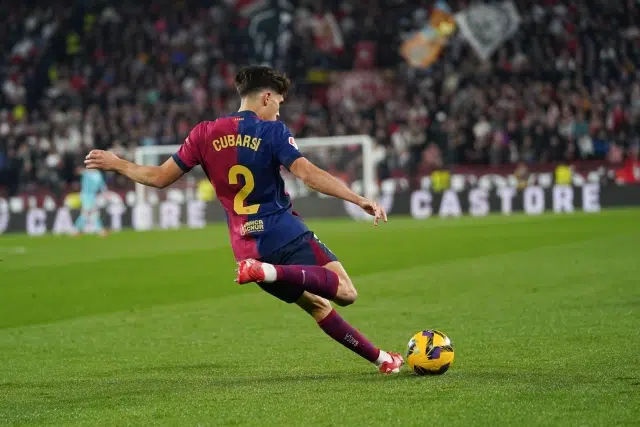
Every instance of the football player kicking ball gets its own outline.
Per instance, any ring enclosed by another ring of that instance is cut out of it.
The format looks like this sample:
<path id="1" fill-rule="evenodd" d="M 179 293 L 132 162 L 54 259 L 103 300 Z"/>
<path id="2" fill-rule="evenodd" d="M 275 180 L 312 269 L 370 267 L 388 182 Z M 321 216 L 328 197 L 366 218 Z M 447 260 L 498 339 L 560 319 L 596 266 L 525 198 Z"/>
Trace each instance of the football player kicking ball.
<path id="1" fill-rule="evenodd" d="M 312 316 L 324 332 L 343 345 L 374 364 L 385 374 L 398 373 L 403 363 L 402 355 L 380 350 L 341 317 L 333 308 L 330 301 L 344 307 L 356 302 L 357 292 L 346 271 L 333 253 L 308 228 L 293 209 L 280 174 L 281 165 L 285 167 L 308 186 L 320 192 L 354 203 L 374 217 L 374 224 L 387 220 L 385 211 L 375 202 L 359 196 L 328 173 L 317 167 L 301 155 L 288 128 L 278 120 L 280 105 L 284 100 L 291 82 L 284 75 L 268 67 L 252 66 L 241 70 L 234 80 L 242 102 L 239 111 L 213 121 L 202 122 L 193 128 L 178 151 L 161 166 L 142 166 L 124 160 L 109 152 L 94 150 L 87 155 L 85 162 L 88 169 L 113 170 L 141 184 L 158 188 L 167 187 L 198 164 L 202 166 L 225 209 L 232 247 L 238 266 L 236 281 L 240 284 L 255 282 L 265 291 L 288 303 L 295 303 Z"/>

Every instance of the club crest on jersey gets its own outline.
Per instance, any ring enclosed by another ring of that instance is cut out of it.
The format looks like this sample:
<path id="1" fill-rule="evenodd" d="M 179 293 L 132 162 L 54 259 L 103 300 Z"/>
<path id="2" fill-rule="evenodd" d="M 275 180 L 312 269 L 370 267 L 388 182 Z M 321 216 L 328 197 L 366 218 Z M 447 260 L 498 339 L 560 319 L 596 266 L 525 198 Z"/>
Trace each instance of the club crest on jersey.
<path id="1" fill-rule="evenodd" d="M 296 143 L 294 138 L 293 137 L 289 137 L 288 140 L 289 144 L 291 145 L 298 150 L 299 149 Z"/>

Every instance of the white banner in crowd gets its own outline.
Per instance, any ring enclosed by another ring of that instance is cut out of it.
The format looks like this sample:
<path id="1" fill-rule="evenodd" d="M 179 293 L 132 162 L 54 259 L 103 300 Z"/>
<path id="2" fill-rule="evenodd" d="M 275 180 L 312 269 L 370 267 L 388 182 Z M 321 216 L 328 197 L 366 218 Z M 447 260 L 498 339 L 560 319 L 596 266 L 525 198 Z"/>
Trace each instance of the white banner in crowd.
<path id="1" fill-rule="evenodd" d="M 531 186 L 521 190 L 511 187 L 504 187 L 496 189 L 475 188 L 458 192 L 450 189 L 443 192 L 435 192 L 428 190 L 404 191 L 397 193 L 385 193 L 378 198 L 378 202 L 392 215 L 409 215 L 415 219 L 424 219 L 432 217 L 458 217 L 464 215 L 480 217 L 495 213 L 505 215 L 520 213 L 527 215 L 540 215 L 546 212 L 561 214 L 571 214 L 575 212 L 595 213 L 604 208 L 620 206 L 640 206 L 640 186 L 624 186 L 602 187 L 596 183 L 589 183 L 579 187 L 556 185 L 550 188 Z M 113 231 L 129 228 L 139 231 L 158 229 L 201 228 L 210 223 L 223 223 L 225 219 L 223 208 L 216 202 L 209 203 L 198 200 L 190 200 L 182 203 L 166 200 L 157 205 L 141 204 L 108 203 L 100 212 L 105 226 Z M 51 209 L 44 207 L 15 205 L 12 211 L 10 202 L 0 197 L 0 235 L 6 232 L 17 232 L 37 236 L 47 234 L 71 234 L 74 230 L 74 220 L 80 212 L 76 209 L 72 210 L 65 206 L 56 206 Z M 350 217 L 357 220 L 370 220 L 374 219 L 356 206 L 333 198 L 325 199 L 309 196 L 296 199 L 295 205 L 303 217 Z"/>
<path id="2" fill-rule="evenodd" d="M 512 0 L 494 4 L 476 4 L 465 9 L 454 16 L 462 35 L 466 38 L 479 56 L 484 60 L 488 59 L 494 51 L 515 34 L 520 24 L 520 16 Z"/>
<path id="3" fill-rule="evenodd" d="M 425 219 L 433 216 L 446 217 L 457 217 L 467 214 L 477 217 L 487 216 L 491 211 L 497 211 L 504 215 L 510 215 L 514 213 L 513 202 L 518 190 L 510 187 L 505 187 L 495 191 L 499 199 L 499 210 L 492 208 L 490 201 L 490 192 L 484 189 L 477 188 L 463 194 L 450 190 L 445 191 L 438 206 L 434 206 L 433 193 L 423 190 L 419 190 L 411 193 L 410 211 L 411 217 L 415 219 Z M 581 196 L 581 206 L 576 206 L 574 199 L 576 189 L 568 186 L 553 186 L 550 204 L 546 202 L 545 192 L 543 188 L 534 186 L 524 189 L 522 196 L 523 207 L 519 211 L 531 216 L 540 215 L 546 211 L 570 214 L 580 210 L 587 213 L 596 213 L 601 211 L 600 196 L 600 186 L 596 184 L 588 184 L 577 190 L 582 192 Z M 468 206 L 467 210 L 463 209 L 462 197 L 468 198 L 464 206 Z"/>

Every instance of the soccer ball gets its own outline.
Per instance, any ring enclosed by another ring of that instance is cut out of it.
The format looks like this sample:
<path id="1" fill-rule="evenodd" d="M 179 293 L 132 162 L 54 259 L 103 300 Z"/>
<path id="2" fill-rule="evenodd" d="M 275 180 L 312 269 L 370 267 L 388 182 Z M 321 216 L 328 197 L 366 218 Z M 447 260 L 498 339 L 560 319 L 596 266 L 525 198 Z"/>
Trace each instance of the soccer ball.
<path id="1" fill-rule="evenodd" d="M 435 330 L 425 330 L 415 334 L 409 341 L 406 357 L 407 362 L 411 370 L 418 375 L 438 375 L 442 374 L 448 370 L 454 360 L 454 351 L 452 342 L 446 335 L 439 331 Z"/>

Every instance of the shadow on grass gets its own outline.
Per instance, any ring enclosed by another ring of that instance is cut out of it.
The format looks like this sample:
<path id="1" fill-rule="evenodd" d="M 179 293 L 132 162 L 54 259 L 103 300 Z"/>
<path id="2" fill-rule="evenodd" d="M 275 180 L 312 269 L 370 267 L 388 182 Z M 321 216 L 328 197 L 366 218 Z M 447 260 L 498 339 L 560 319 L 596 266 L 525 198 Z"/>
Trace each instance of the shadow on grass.
<path id="1" fill-rule="evenodd" d="M 92 373 L 90 377 L 84 376 L 53 379 L 0 382 L 0 395 L 11 396 L 11 395 L 69 402 L 113 398 L 117 396 L 129 396 L 179 392 L 207 389 L 250 387 L 261 385 L 322 383 L 327 382 L 386 381 L 409 377 L 408 372 L 392 376 L 383 376 L 374 370 L 365 372 L 341 371 L 334 371 L 323 373 L 291 373 L 285 374 L 260 372 L 253 367 L 238 375 L 226 373 L 238 371 L 238 367 L 215 363 L 196 363 L 149 366 Z"/>
<path id="2" fill-rule="evenodd" d="M 636 386 L 640 386 L 640 377 L 637 377 L 628 376 L 624 377 L 615 377 L 614 379 L 617 381 L 622 382 L 629 385 Z"/>
<path id="3" fill-rule="evenodd" d="M 153 372 L 158 373 L 169 373 L 192 372 L 196 372 L 200 371 L 204 373 L 222 370 L 229 367 L 219 363 L 202 362 L 204 363 L 182 364 L 174 364 L 142 367 L 131 369 L 130 372 L 142 372 L 149 373 Z"/>
<path id="4" fill-rule="evenodd" d="M 172 394 L 189 394 L 198 393 L 209 396 L 213 393 L 228 399 L 235 399 L 234 391 L 244 388 L 262 388 L 267 393 L 285 394 L 295 392 L 297 386 L 312 387 L 364 383 L 373 384 L 390 381 L 401 387 L 403 382 L 414 388 L 416 381 L 427 381 L 433 386 L 477 389 L 477 387 L 506 385 L 550 389 L 568 385 L 581 386 L 599 384 L 599 379 L 586 375 L 559 375 L 555 373 L 542 374 L 538 372 L 498 370 L 484 371 L 453 370 L 441 376 L 416 376 L 405 369 L 400 375 L 385 376 L 365 366 L 362 371 L 332 371 L 321 373 L 297 373 L 265 372 L 252 365 L 243 371 L 236 364 L 204 363 L 191 363 L 136 367 L 93 373 L 88 376 L 68 377 L 64 378 L 7 382 L 0 383 L 0 402 L 28 403 L 39 406 L 57 403 L 62 405 L 92 407 L 100 405 L 117 407 L 124 402 L 133 403 L 141 402 L 152 396 Z M 627 377 L 614 379 L 636 385 L 638 378 Z"/>

